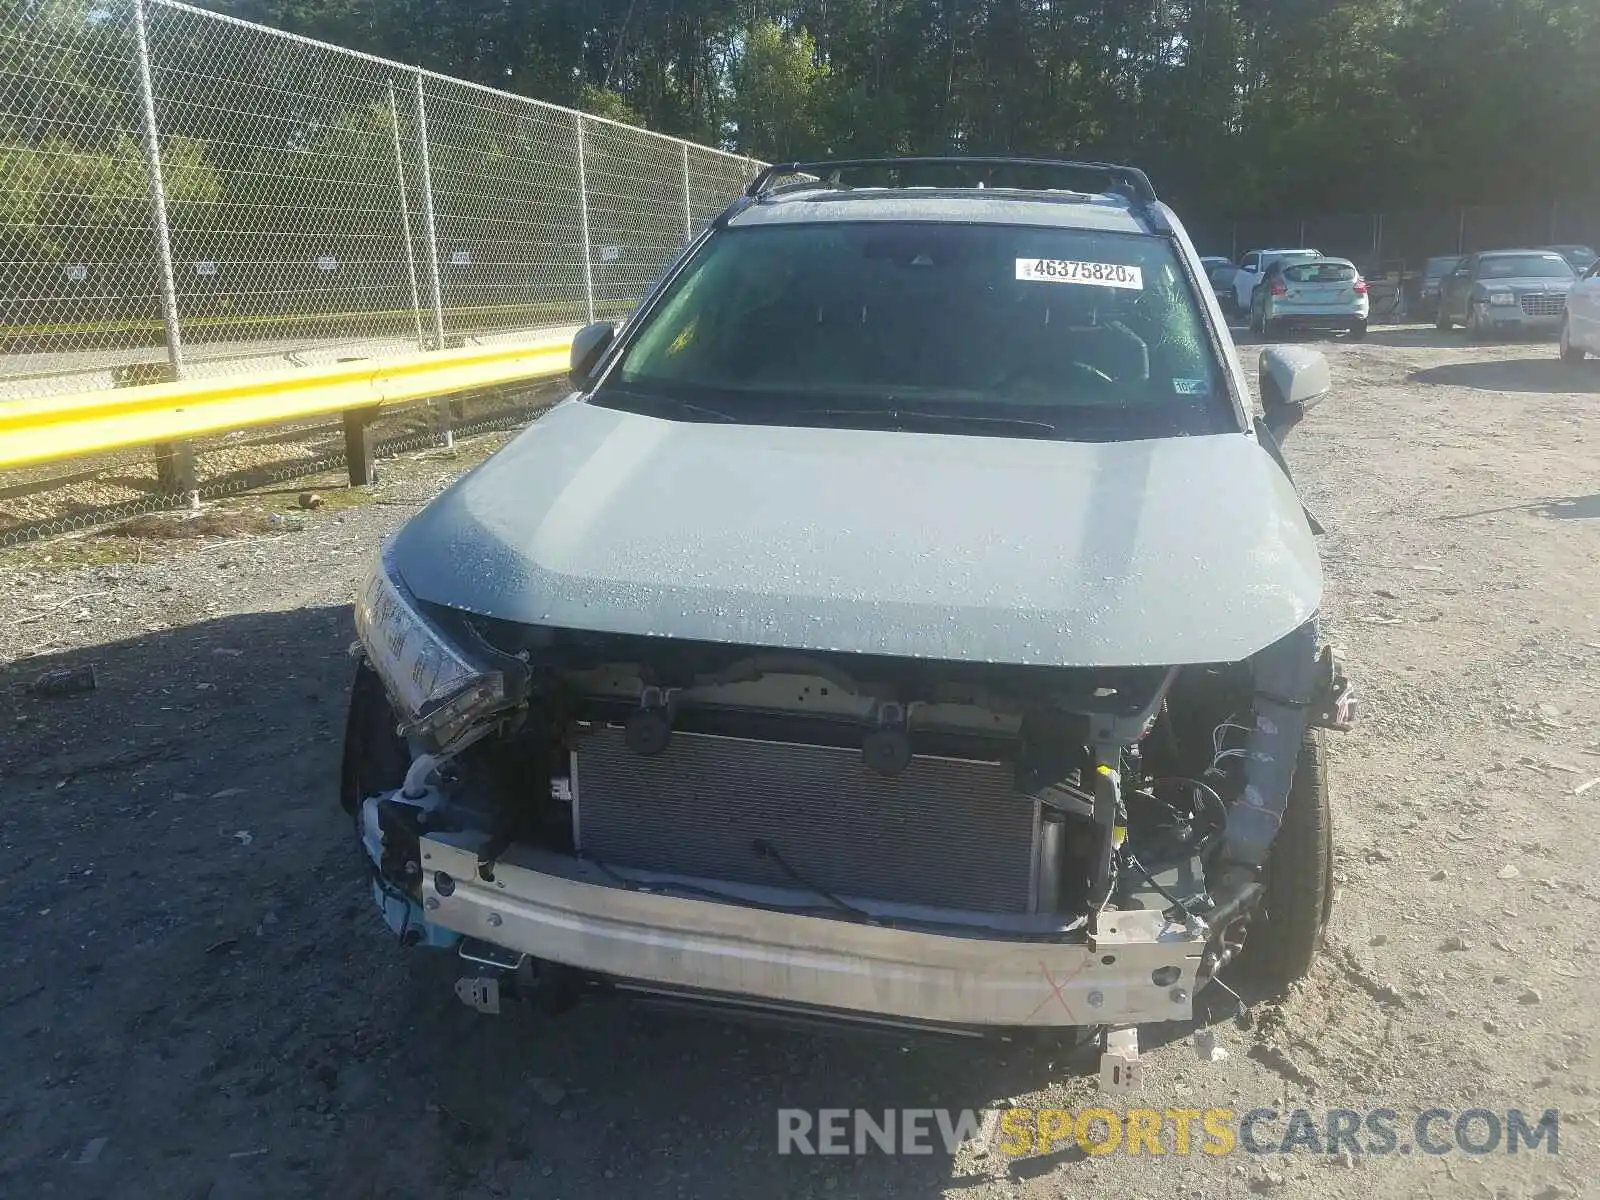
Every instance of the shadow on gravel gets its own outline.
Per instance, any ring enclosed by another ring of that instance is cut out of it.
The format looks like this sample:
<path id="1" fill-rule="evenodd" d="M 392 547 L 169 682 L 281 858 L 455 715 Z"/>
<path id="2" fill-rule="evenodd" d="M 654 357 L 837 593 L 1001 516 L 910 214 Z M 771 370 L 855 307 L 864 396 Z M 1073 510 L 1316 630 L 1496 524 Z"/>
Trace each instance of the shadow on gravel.
<path id="1" fill-rule="evenodd" d="M 1567 364 L 1552 354 L 1548 357 L 1448 364 L 1416 371 L 1410 376 L 1414 382 L 1495 391 L 1546 393 L 1600 392 L 1600 371 L 1592 364 Z"/>
<path id="2" fill-rule="evenodd" d="M 1259 335 L 1242 326 L 1229 328 L 1236 348 L 1263 348 L 1275 345 L 1305 345 L 1313 347 L 1324 346 L 1335 343 L 1361 344 L 1353 341 L 1347 335 L 1315 330 L 1290 330 L 1270 336 Z"/>
<path id="3" fill-rule="evenodd" d="M 1502 506 L 1458 514 L 1448 514 L 1438 518 L 1445 521 L 1458 520 L 1509 512 L 1529 512 L 1539 516 L 1557 520 L 1583 520 L 1600 518 L 1600 493 L 1584 496 L 1545 499 L 1522 504 Z"/>
<path id="4" fill-rule="evenodd" d="M 8 925 L 0 998 L 0 1194 L 247 1197 L 564 1195 L 729 1197 L 933 1195 L 962 1184 L 948 1155 L 799 1157 L 777 1155 L 779 1108 L 986 1108 L 1050 1086 L 1054 1102 L 1077 1108 L 1093 1102 L 1092 1054 L 1072 1056 L 1065 1040 L 985 1044 L 909 1041 L 755 1028 L 598 1001 L 550 1019 L 513 1006 L 499 1018 L 475 1015 L 453 998 L 454 958 L 399 947 L 384 932 L 365 892 L 363 862 L 335 796 L 344 701 L 351 674 L 348 609 L 341 607 L 225 616 L 0 669 L 0 764 Z M 93 662 L 97 690 L 46 700 L 26 693 L 38 674 Z M 1189 1031 L 1171 1026 L 1147 1031 L 1146 1047 Z M 1024 1168 L 1031 1174 L 1071 1161 L 1059 1156 Z"/>
<path id="5" fill-rule="evenodd" d="M 1461 348 L 1464 344 L 1464 334 L 1459 330 L 1441 331 L 1429 324 L 1391 326 L 1374 324 L 1369 327 L 1366 342 L 1376 345 L 1415 348 Z"/>

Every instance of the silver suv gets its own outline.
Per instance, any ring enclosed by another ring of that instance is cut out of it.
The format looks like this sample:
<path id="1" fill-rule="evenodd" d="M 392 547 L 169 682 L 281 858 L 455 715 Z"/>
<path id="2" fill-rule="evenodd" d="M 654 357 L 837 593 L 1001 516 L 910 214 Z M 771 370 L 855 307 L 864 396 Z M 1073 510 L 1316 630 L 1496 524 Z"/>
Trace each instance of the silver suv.
<path id="1" fill-rule="evenodd" d="M 1316 638 L 1322 583 L 1314 534 L 1275 442 L 1330 386 L 1322 356 L 1293 348 L 1262 354 L 1263 417 L 1255 418 L 1229 335 L 1189 237 L 1140 171 L 1124 166 L 1008 159 L 912 160 L 771 166 L 688 248 L 622 331 L 593 324 L 573 340 L 572 394 L 411 520 L 378 555 L 356 605 L 362 647 L 345 744 L 343 796 L 365 850 L 372 895 L 396 937 L 454 951 L 473 964 L 459 992 L 482 1008 L 513 988 L 557 1004 L 585 985 L 881 1025 L 986 1030 L 1025 1026 L 1115 1026 L 1105 1069 L 1113 1085 L 1130 1077 L 1128 1026 L 1191 1017 L 1195 995 L 1240 953 L 1280 984 L 1307 970 L 1331 901 L 1331 817 L 1318 727 L 1349 722 L 1349 687 Z"/>

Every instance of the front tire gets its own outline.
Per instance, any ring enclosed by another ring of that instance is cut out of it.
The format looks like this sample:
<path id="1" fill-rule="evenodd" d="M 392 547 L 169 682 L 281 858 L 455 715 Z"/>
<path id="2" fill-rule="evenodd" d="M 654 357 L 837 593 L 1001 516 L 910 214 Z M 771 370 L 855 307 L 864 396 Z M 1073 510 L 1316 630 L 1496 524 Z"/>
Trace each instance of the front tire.
<path id="1" fill-rule="evenodd" d="M 1570 320 L 1564 317 L 1559 336 L 1559 354 L 1562 361 L 1570 363 L 1580 363 L 1584 360 L 1586 353 L 1584 349 L 1573 344 L 1570 335 Z"/>
<path id="2" fill-rule="evenodd" d="M 1304 735 L 1281 826 L 1265 868 L 1263 897 L 1251 920 L 1240 958 L 1241 970 L 1276 992 L 1286 989 L 1308 973 L 1321 946 L 1333 899 L 1333 825 L 1324 740 L 1321 730 L 1308 730 Z"/>
<path id="3" fill-rule="evenodd" d="M 345 731 L 340 782 L 340 804 L 353 817 L 367 797 L 397 789 L 404 781 L 411 759 L 407 742 L 395 732 L 398 721 L 381 680 L 364 659 L 358 666 L 352 686 Z"/>
<path id="4" fill-rule="evenodd" d="M 1435 314 L 1435 328 L 1440 331 L 1447 332 L 1453 328 L 1453 322 L 1441 300 Z"/>

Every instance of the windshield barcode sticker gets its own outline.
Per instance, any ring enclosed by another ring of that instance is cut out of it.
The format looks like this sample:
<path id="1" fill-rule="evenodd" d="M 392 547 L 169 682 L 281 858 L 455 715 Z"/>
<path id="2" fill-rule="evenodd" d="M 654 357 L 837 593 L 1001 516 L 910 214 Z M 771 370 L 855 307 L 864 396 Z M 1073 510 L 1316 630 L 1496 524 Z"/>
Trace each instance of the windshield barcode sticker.
<path id="1" fill-rule="evenodd" d="M 1080 261 L 1027 258 L 1016 260 L 1016 278 L 1019 280 L 1090 285 L 1136 290 L 1143 290 L 1142 269 L 1138 266 Z"/>

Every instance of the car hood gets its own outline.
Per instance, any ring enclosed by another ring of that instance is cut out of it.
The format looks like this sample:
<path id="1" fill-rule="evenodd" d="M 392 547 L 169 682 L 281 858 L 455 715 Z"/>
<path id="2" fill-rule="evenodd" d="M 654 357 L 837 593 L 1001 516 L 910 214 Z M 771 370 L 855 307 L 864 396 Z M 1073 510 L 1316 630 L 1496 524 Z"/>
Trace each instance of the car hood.
<path id="1" fill-rule="evenodd" d="M 1253 439 L 1241 433 L 1109 443 L 670 421 L 568 400 L 436 499 L 395 536 L 389 556 L 407 586 L 424 601 L 513 622 L 591 631 L 821 651 L 1058 666 L 1152 665 L 1240 660 L 1306 621 L 1321 602 L 1321 568 L 1303 509 L 1285 474 Z"/>
<path id="2" fill-rule="evenodd" d="M 1511 277 L 1476 281 L 1475 286 L 1486 291 L 1510 289 L 1520 293 L 1546 293 L 1565 294 L 1572 288 L 1573 280 L 1532 277 Z"/>

